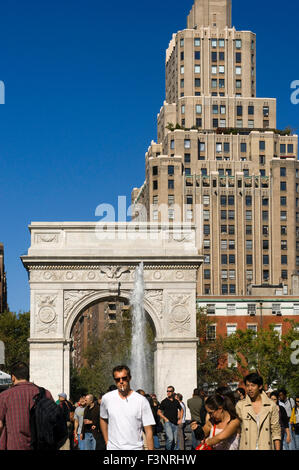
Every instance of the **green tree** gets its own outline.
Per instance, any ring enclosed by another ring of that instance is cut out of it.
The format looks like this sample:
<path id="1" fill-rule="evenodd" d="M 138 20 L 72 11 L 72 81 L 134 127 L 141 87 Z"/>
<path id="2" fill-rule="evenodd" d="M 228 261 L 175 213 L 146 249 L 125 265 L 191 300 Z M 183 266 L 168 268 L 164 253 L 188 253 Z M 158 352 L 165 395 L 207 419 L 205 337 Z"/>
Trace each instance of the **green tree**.
<path id="1" fill-rule="evenodd" d="M 130 309 L 113 324 L 106 323 L 104 330 L 100 338 L 92 338 L 84 354 L 87 364 L 79 370 L 72 368 L 71 375 L 71 382 L 72 398 L 77 399 L 83 390 L 96 395 L 100 392 L 106 392 L 109 386 L 113 384 L 112 369 L 117 365 L 122 364 L 126 364 L 130 363 L 132 325 Z M 151 346 L 153 352 L 154 342 L 154 333 L 148 321 L 147 324 L 147 342 Z"/>
<path id="2" fill-rule="evenodd" d="M 29 346 L 28 339 L 30 335 L 30 312 L 17 314 L 12 312 L 6 311 L 0 315 L 0 340 L 4 342 L 5 346 L 5 360 L 4 371 L 9 372 L 10 366 L 15 362 L 20 361 L 29 362 Z"/>
<path id="3" fill-rule="evenodd" d="M 219 336 L 214 339 L 211 333 L 211 328 L 214 323 L 207 317 L 206 310 L 202 308 L 197 311 L 197 335 L 199 339 L 197 351 L 197 363 L 198 386 L 201 387 L 207 384 L 214 387 L 221 386 L 235 380 L 236 374 L 236 370 L 232 368 L 227 368 L 227 352 L 225 346 L 225 341 L 223 337 Z"/>
<path id="4" fill-rule="evenodd" d="M 287 319 L 285 321 L 291 323 L 291 327 L 285 335 L 279 336 L 278 332 L 274 330 L 274 325 L 271 325 L 269 329 L 261 329 L 256 333 L 250 330 L 239 330 L 234 334 L 225 339 L 224 346 L 228 353 L 234 355 L 238 365 L 238 374 L 240 378 L 244 377 L 249 371 L 257 371 L 263 378 L 265 383 L 279 388 L 283 386 L 287 388 L 289 392 L 294 393 L 298 392 L 299 382 L 298 365 L 292 363 L 291 356 L 293 351 L 291 347 L 293 342 L 299 339 L 299 334 L 296 327 L 299 326 Z"/>

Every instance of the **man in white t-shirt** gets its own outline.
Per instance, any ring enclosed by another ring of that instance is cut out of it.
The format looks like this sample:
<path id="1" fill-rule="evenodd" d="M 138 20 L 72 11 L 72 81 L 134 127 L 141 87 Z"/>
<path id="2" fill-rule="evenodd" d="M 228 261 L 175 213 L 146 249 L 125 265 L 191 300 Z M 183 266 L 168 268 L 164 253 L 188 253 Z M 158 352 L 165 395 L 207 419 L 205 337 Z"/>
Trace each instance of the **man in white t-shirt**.
<path id="1" fill-rule="evenodd" d="M 156 424 L 149 403 L 147 399 L 130 388 L 130 382 L 131 378 L 130 369 L 126 366 L 118 366 L 113 369 L 113 376 L 116 383 L 117 389 L 104 395 L 102 399 L 100 414 L 100 424 L 103 436 L 107 446 L 107 450 L 143 450 L 143 437 L 142 432 L 144 428 L 146 436 L 148 450 L 154 450 L 152 426 Z"/>

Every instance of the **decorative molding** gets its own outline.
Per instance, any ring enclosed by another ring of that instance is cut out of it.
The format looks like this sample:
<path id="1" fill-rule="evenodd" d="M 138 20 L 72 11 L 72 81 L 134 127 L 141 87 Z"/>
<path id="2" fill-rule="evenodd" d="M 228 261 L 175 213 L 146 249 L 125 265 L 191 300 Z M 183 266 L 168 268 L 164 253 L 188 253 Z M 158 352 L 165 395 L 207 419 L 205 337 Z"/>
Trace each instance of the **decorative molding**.
<path id="1" fill-rule="evenodd" d="M 145 300 L 152 304 L 160 319 L 164 318 L 163 317 L 163 290 L 147 290 L 145 293 Z"/>
<path id="2" fill-rule="evenodd" d="M 183 334 L 190 331 L 191 321 L 191 316 L 189 312 L 189 307 L 190 295 L 182 294 L 174 294 L 172 295 L 168 294 L 170 302 L 169 309 L 169 319 L 170 331 L 176 331 L 181 334 Z"/>
<path id="3" fill-rule="evenodd" d="M 38 310 L 36 318 L 36 332 L 45 334 L 56 333 L 57 331 L 57 322 L 56 303 L 57 295 L 40 294 L 36 296 L 37 302 Z"/>
<path id="4" fill-rule="evenodd" d="M 130 271 L 130 268 L 126 266 L 104 266 L 100 267 L 100 273 L 105 273 L 109 279 L 119 279 L 122 275 L 122 274 Z"/>
<path id="5" fill-rule="evenodd" d="M 48 233 L 50 234 L 45 233 L 44 235 L 44 233 L 38 234 L 40 233 L 36 233 L 35 236 L 35 243 L 39 244 L 42 243 L 58 243 L 59 239 L 59 233 Z"/>
<path id="6" fill-rule="evenodd" d="M 83 300 L 85 298 L 89 297 L 97 292 L 98 291 L 90 290 L 71 290 L 69 291 L 65 291 L 64 294 L 64 318 L 68 317 L 71 311 L 79 301 Z"/>

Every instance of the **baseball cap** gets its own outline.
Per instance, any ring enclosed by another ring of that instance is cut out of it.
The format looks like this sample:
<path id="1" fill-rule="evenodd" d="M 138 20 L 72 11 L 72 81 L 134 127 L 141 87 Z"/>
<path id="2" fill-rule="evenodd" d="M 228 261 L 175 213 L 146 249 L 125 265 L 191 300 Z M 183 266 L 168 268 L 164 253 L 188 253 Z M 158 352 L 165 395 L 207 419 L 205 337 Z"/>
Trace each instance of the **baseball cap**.
<path id="1" fill-rule="evenodd" d="M 67 398 L 67 397 L 66 393 L 61 393 L 57 396 L 65 398 L 66 400 Z"/>

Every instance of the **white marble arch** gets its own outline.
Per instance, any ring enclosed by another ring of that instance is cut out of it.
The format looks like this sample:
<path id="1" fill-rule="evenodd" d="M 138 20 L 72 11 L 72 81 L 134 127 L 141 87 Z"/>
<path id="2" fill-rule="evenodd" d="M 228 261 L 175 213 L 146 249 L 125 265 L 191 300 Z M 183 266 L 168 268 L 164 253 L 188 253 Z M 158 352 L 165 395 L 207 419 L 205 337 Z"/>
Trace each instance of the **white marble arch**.
<path id="1" fill-rule="evenodd" d="M 30 311 L 30 376 L 32 381 L 49 389 L 56 400 L 59 391 L 69 394 L 70 386 L 70 350 L 72 326 L 82 310 L 95 302 L 105 298 L 118 295 L 123 298 L 128 298 L 134 286 L 134 276 L 136 268 L 142 260 L 144 264 L 145 296 L 144 306 L 154 325 L 156 331 L 155 374 L 155 390 L 160 400 L 165 397 L 167 385 L 172 385 L 187 401 L 197 384 L 196 289 L 198 268 L 204 262 L 198 251 L 196 228 L 175 223 L 169 227 L 145 224 L 136 233 L 130 223 L 105 224 L 104 236 L 99 237 L 97 223 L 70 222 L 48 223 L 44 222 L 30 224 L 31 245 L 26 255 L 21 258 L 29 276 L 31 304 Z"/>
<path id="2" fill-rule="evenodd" d="M 71 335 L 72 329 L 81 312 L 93 303 L 102 301 L 111 297 L 110 291 L 98 291 L 86 296 L 75 304 L 71 312 L 68 316 L 65 325 L 65 337 L 67 341 L 71 341 Z M 152 321 L 155 328 L 156 337 L 161 337 L 161 326 L 160 322 L 159 317 L 153 306 L 149 302 L 149 301 L 146 297 L 144 301 L 144 306 L 145 310 L 150 317 Z M 120 292 L 119 298 L 130 300 L 130 292 Z"/>

